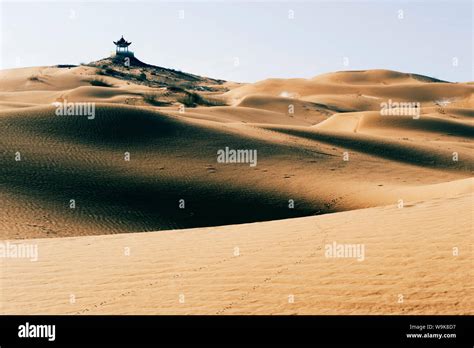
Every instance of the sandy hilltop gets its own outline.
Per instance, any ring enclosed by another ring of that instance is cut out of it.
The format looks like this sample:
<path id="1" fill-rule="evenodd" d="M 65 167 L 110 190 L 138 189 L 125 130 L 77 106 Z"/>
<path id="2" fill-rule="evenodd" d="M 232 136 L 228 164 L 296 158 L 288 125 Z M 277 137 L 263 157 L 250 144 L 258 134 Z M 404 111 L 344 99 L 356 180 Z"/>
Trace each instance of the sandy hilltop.
<path id="1" fill-rule="evenodd" d="M 312 78 L 272 79 L 247 84 L 223 81 L 146 64 L 133 57 L 126 66 L 118 58 L 107 58 L 85 65 L 23 68 L 0 71 L 0 254 L 14 245 L 37 246 L 37 260 L 5 256 L 0 258 L 0 313 L 63 314 L 374 314 L 395 313 L 444 314 L 474 313 L 473 276 L 473 187 L 474 83 L 451 83 L 420 75 L 386 70 L 332 72 Z M 363 245 L 363 254 L 356 257 L 327 254 L 331 245 Z"/>

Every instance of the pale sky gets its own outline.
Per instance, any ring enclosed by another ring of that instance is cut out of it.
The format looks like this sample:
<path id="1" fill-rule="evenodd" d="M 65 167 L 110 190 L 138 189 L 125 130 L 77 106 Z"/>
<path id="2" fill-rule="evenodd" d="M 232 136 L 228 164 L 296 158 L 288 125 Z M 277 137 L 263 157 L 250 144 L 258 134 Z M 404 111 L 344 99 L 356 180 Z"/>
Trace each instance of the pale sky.
<path id="1" fill-rule="evenodd" d="M 147 63 L 220 79 L 251 82 L 273 77 L 312 77 L 323 73 L 342 70 L 387 69 L 417 73 L 451 81 L 473 81 L 473 4 L 472 0 L 428 1 L 214 1 L 161 2 L 137 1 L 99 1 L 95 2 L 51 1 L 0 1 L 1 20 L 0 53 L 0 66 L 4 68 L 89 62 L 108 56 L 115 47 L 112 42 L 123 34 L 126 39 L 133 42 L 130 47 L 139 59 Z"/>

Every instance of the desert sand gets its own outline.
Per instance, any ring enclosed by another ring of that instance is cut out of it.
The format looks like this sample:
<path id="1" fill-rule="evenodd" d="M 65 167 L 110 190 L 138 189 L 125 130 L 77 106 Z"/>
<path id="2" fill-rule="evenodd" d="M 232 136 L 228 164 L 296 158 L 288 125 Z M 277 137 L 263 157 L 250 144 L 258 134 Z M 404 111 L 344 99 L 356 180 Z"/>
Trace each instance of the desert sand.
<path id="1" fill-rule="evenodd" d="M 135 314 L 382 314 L 386 313 L 455 314 L 474 313 L 472 266 L 473 218 L 473 83 L 450 83 L 419 75 L 385 70 L 336 72 L 307 79 L 271 79 L 249 84 L 233 83 L 140 64 L 126 70 L 109 59 L 78 67 L 36 67 L 0 71 L 0 238 L 3 242 L 37 244 L 39 261 L 1 257 L 0 313 Z M 325 258 L 325 246 L 334 242 L 365 245 L 365 260 Z M 258 165 L 220 163 L 215 159 L 218 149 L 256 149 Z M 95 116 L 56 116 L 54 103 L 94 103 Z M 420 102 L 419 115 L 380 115 L 381 102 Z"/>
<path id="2" fill-rule="evenodd" d="M 406 314 L 470 314 L 474 312 L 472 252 L 472 194 L 460 194 L 451 197 L 410 203 L 403 208 L 388 206 L 310 217 L 219 227 L 115 235 L 41 239 L 26 241 L 38 245 L 38 261 L 19 259 L 4 259 L 2 266 L 2 313 L 41 314 Z M 325 258 L 325 245 L 333 243 L 365 243 L 365 260 Z M 455 247 L 459 249 L 458 257 L 452 254 Z"/>

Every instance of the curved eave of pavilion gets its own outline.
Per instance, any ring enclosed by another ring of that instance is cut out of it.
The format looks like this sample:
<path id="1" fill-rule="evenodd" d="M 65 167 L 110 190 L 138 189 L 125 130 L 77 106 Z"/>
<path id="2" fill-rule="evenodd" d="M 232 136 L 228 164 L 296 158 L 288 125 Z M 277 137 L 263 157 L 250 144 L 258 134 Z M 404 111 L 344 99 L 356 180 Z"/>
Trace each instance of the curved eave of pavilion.
<path id="1" fill-rule="evenodd" d="M 127 47 L 133 42 L 124 42 L 126 43 L 116 42 L 114 40 L 114 44 L 117 46 L 122 47 Z"/>

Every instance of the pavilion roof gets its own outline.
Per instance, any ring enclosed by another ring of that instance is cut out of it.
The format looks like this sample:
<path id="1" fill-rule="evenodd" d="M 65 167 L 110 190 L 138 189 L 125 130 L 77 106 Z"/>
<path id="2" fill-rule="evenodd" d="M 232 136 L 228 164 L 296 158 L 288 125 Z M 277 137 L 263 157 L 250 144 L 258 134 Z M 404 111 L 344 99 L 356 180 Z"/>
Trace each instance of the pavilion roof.
<path id="1" fill-rule="evenodd" d="M 114 44 L 121 47 L 128 47 L 131 43 L 132 42 L 127 42 L 123 37 L 123 35 L 120 40 L 116 41 L 114 41 Z"/>

